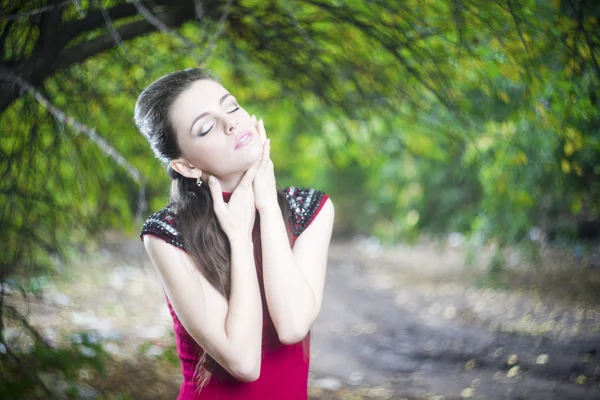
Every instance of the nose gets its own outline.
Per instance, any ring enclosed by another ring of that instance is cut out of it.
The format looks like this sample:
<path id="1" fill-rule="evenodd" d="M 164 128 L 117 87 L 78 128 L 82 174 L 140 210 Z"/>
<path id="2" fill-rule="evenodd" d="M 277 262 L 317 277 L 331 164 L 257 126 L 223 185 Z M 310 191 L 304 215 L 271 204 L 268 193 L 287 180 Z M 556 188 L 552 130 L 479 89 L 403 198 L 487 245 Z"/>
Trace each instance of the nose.
<path id="1" fill-rule="evenodd" d="M 238 127 L 238 123 L 236 119 L 231 118 L 226 121 L 225 132 L 227 134 L 231 134 L 235 133 Z"/>

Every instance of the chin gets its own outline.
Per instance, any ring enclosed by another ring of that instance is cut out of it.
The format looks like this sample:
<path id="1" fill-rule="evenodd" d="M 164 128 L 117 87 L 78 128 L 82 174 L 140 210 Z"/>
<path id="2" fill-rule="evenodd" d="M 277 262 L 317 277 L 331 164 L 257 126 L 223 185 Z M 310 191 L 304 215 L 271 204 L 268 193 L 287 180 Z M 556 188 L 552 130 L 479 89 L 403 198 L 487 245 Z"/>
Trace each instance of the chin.
<path id="1" fill-rule="evenodd" d="M 252 165 L 255 162 L 259 159 L 262 153 L 261 151 L 253 151 L 251 152 L 247 152 L 243 157 L 239 157 L 233 160 L 231 165 L 234 170 L 242 171 L 244 172 L 248 170 Z M 238 166 L 236 167 L 233 166 Z"/>

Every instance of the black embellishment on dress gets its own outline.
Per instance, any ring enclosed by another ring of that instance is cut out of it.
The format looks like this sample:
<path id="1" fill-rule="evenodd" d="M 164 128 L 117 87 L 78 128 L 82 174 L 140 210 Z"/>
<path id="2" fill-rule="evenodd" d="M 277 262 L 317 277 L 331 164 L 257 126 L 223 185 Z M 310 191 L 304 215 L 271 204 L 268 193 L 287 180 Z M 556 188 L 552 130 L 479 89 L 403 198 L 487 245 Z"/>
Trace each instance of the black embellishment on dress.
<path id="1" fill-rule="evenodd" d="M 321 204 L 325 193 L 315 189 L 309 188 L 302 188 L 290 187 L 285 190 L 286 198 L 289 204 L 291 214 L 291 218 L 290 222 L 292 230 L 292 234 L 297 237 L 305 230 L 312 221 L 318 208 Z"/>
<path id="2" fill-rule="evenodd" d="M 289 221 L 293 235 L 297 237 L 304 231 L 312 221 L 325 195 L 325 193 L 315 189 L 307 188 L 303 188 L 289 187 L 284 190 L 285 195 L 289 205 L 290 213 Z M 168 243 L 185 250 L 183 240 L 177 228 L 174 210 L 174 203 L 167 204 L 167 206 L 151 215 L 144 223 L 140 235 L 142 241 L 145 234 L 151 234 L 160 238 Z"/>
<path id="3" fill-rule="evenodd" d="M 184 249 L 183 239 L 177 229 L 174 214 L 173 203 L 169 203 L 166 207 L 151 215 L 145 222 L 142 228 L 140 235 L 142 239 L 145 234 L 151 234 L 162 239 L 168 243 L 180 248 Z"/>

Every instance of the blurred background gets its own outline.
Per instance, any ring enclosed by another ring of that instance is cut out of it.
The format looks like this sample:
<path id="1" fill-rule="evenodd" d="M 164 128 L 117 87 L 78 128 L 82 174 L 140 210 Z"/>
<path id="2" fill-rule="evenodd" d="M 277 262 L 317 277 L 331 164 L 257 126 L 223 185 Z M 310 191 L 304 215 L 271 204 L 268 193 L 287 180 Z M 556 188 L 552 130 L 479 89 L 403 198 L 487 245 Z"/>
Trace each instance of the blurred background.
<path id="1" fill-rule="evenodd" d="M 600 53 L 600 5 L 592 0 L 406 0 L 325 0 L 0 1 L 0 364 L 0 399 L 84 398 L 89 399 L 174 399 L 181 380 L 170 319 L 160 284 L 137 235 L 145 218 L 168 203 L 169 178 L 132 122 L 134 102 L 142 89 L 159 77 L 174 70 L 201 66 L 214 72 L 250 113 L 264 118 L 279 186 L 314 187 L 329 193 L 337 209 L 323 310 L 312 331 L 310 399 L 600 399 Z"/>

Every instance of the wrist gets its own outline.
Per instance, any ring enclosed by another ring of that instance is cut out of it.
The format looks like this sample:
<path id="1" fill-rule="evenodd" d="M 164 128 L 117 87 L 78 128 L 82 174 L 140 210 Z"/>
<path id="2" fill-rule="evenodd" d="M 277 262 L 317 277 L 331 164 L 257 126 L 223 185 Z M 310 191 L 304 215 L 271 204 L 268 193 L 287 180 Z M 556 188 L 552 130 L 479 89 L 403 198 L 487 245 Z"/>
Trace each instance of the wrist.
<path id="1" fill-rule="evenodd" d="M 261 216 L 275 212 L 280 213 L 280 209 L 277 197 L 277 193 L 275 191 L 274 195 L 270 196 L 263 202 L 255 204 L 258 212 L 259 212 Z"/>
<path id="2" fill-rule="evenodd" d="M 252 240 L 250 235 L 236 234 L 228 236 L 232 253 L 235 251 L 243 252 L 245 251 L 249 251 L 253 249 L 253 245 Z"/>

